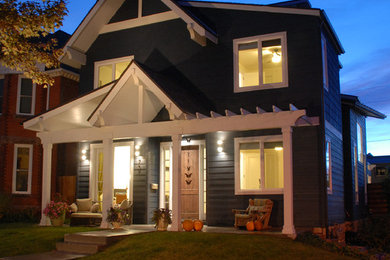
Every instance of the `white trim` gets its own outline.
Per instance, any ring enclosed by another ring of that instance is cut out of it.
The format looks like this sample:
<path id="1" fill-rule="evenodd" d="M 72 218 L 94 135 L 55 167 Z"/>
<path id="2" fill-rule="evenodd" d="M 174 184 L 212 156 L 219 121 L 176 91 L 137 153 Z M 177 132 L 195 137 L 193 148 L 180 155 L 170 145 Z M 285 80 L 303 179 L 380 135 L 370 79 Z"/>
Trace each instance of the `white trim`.
<path id="1" fill-rule="evenodd" d="M 357 135 L 356 135 L 358 151 L 360 151 L 360 153 L 358 153 L 358 162 L 362 164 L 364 161 L 364 154 L 365 156 L 364 149 L 364 144 L 363 129 L 359 122 L 357 122 L 356 127 L 357 131 Z M 360 141 L 359 138 L 359 133 L 360 135 Z M 359 146 L 360 143 L 360 148 Z"/>
<path id="2" fill-rule="evenodd" d="M 220 131 L 242 131 L 258 129 L 266 129 L 281 128 L 289 126 L 294 126 L 297 120 L 301 117 L 306 115 L 306 110 L 299 110 L 295 111 L 285 111 L 276 113 L 270 112 L 261 114 L 241 115 L 226 117 L 185 120 L 178 120 L 125 125 L 88 128 L 70 129 L 57 131 L 43 132 L 37 133 L 37 136 L 42 139 L 47 140 L 53 143 L 59 143 L 78 142 L 82 140 L 88 141 L 100 140 L 104 137 L 116 138 L 141 137 L 151 137 L 168 136 L 176 134 L 201 134 Z"/>
<path id="3" fill-rule="evenodd" d="M 325 166 L 326 171 L 326 176 L 330 175 L 329 176 L 329 187 L 327 187 L 327 190 L 328 194 L 332 194 L 333 193 L 333 189 L 332 172 L 332 154 L 331 150 L 332 146 L 331 140 L 330 138 L 326 138 L 325 144 L 325 165 L 326 167 L 326 154 L 329 153 L 329 170 L 328 168 L 327 170 Z M 326 145 L 328 145 L 328 149 L 326 149 L 327 146 Z"/>
<path id="4" fill-rule="evenodd" d="M 64 49 L 64 53 L 66 54 L 69 59 L 74 61 L 81 65 L 86 65 L 87 58 L 85 54 L 83 52 L 76 50 L 69 46 L 66 46 Z"/>
<path id="5" fill-rule="evenodd" d="M 42 142 L 43 151 L 42 168 L 42 199 L 41 208 L 44 209 L 50 201 L 51 195 L 51 184 L 52 156 L 52 152 L 53 144 L 51 143 L 46 142 Z M 42 226 L 46 226 L 51 225 L 49 217 L 45 216 L 42 209 L 40 225 Z"/>
<path id="6" fill-rule="evenodd" d="M 138 16 L 139 18 L 142 17 L 142 10 L 143 4 L 142 0 L 138 0 Z"/>
<path id="7" fill-rule="evenodd" d="M 117 31 L 129 29 L 143 26 L 158 23 L 176 19 L 180 18 L 177 14 L 172 11 L 166 11 L 168 12 L 164 12 L 156 14 L 140 17 L 119 22 L 107 24 L 102 27 L 99 33 L 99 34 L 103 34 Z"/>
<path id="8" fill-rule="evenodd" d="M 52 77 L 62 76 L 63 77 L 79 82 L 80 75 L 79 74 L 68 70 L 63 68 L 57 68 L 59 69 L 49 70 L 45 72 Z"/>
<path id="9" fill-rule="evenodd" d="M 359 176 L 358 167 L 358 157 L 357 146 L 358 145 L 354 144 L 354 187 L 355 201 L 355 205 L 359 205 L 359 179 L 358 181 Z"/>
<path id="10" fill-rule="evenodd" d="M 233 40 L 233 54 L 234 76 L 234 92 L 245 92 L 249 91 L 271 89 L 288 87 L 288 64 L 287 41 L 287 31 L 274 33 L 241 38 Z M 252 42 L 257 42 L 258 46 L 258 57 L 259 79 L 259 85 L 255 86 L 239 87 L 239 60 L 238 55 L 239 51 L 238 48 L 240 44 L 249 43 Z M 262 42 L 274 39 L 281 39 L 282 71 L 282 82 L 276 83 L 267 84 L 263 84 L 262 51 Z"/>
<path id="11" fill-rule="evenodd" d="M 90 93 L 75 100 L 65 104 L 62 106 L 49 111 L 38 117 L 38 116 L 24 122 L 23 125 L 25 129 L 35 130 L 35 125 L 38 124 L 43 121 L 56 116 L 62 113 L 67 111 L 76 106 L 81 105 L 97 97 L 105 94 L 110 90 L 113 85 L 113 84 L 103 87 L 98 89 Z M 37 131 L 45 131 L 45 129 L 40 129 Z M 99 140 L 101 139 L 96 139 Z"/>
<path id="12" fill-rule="evenodd" d="M 181 161 L 181 145 L 182 135 L 171 135 L 172 143 L 172 220 L 171 231 L 182 231 L 181 218 Z"/>
<path id="13" fill-rule="evenodd" d="M 16 114 L 19 115 L 26 115 L 30 116 L 35 114 L 36 88 L 36 84 L 32 82 L 32 86 L 31 107 L 31 113 L 21 113 L 20 110 L 21 86 L 22 79 L 30 79 L 22 75 L 19 75 L 18 80 L 17 99 Z"/>
<path id="14" fill-rule="evenodd" d="M 173 102 L 147 74 L 133 61 L 124 72 L 117 82 L 116 80 L 113 87 L 109 93 L 104 99 L 101 103 L 91 115 L 88 121 L 91 125 L 95 125 L 98 120 L 99 113 L 104 112 L 118 93 L 128 80 L 132 77 L 136 85 L 139 85 L 139 82 L 142 81 L 147 89 L 151 91 L 165 106 L 171 116 L 173 115 L 178 119 L 183 113 L 179 107 Z M 143 106 L 143 103 L 138 105 Z M 138 125 L 144 125 L 143 123 Z"/>
<path id="15" fill-rule="evenodd" d="M 160 0 L 167 6 L 180 17 L 182 18 L 184 22 L 188 24 L 192 24 L 192 27 L 199 35 L 207 37 L 209 40 L 216 44 L 218 43 L 218 39 L 214 33 L 209 31 L 202 25 L 197 21 L 195 20 L 190 16 L 179 6 L 171 0 Z"/>
<path id="16" fill-rule="evenodd" d="M 249 11 L 266 12 L 275 13 L 292 14 L 307 15 L 316 16 L 320 16 L 320 9 L 308 9 L 290 8 L 270 6 L 247 4 L 239 3 L 241 4 L 220 3 L 212 2 L 184 1 L 180 1 L 179 4 L 183 6 L 189 6 L 207 8 L 227 9 L 234 10 Z"/>
<path id="17" fill-rule="evenodd" d="M 235 178 L 235 195 L 251 195 L 256 194 L 260 195 L 264 194 L 284 194 L 284 188 L 274 188 L 270 189 L 264 188 L 265 172 L 264 147 L 264 142 L 271 142 L 278 141 L 283 142 L 283 135 L 268 135 L 266 136 L 246 137 L 234 138 L 234 156 Z M 240 185 L 241 181 L 240 166 L 240 152 L 239 147 L 241 143 L 250 143 L 255 142 L 259 143 L 260 157 L 260 170 L 261 188 L 253 190 L 242 190 Z"/>
<path id="18" fill-rule="evenodd" d="M 31 194 L 32 173 L 33 151 L 33 145 L 31 144 L 15 144 L 14 147 L 14 155 L 13 168 L 12 187 L 12 193 L 15 194 Z M 17 191 L 16 188 L 16 178 L 17 168 L 18 152 L 18 148 L 28 148 L 29 150 L 29 161 L 27 189 L 27 191 Z"/>
<path id="19" fill-rule="evenodd" d="M 321 35 L 321 47 L 322 57 L 323 75 L 323 86 L 326 91 L 329 91 L 329 84 L 328 67 L 328 61 L 327 48 L 327 44 L 325 36 L 322 33 Z"/>
<path id="20" fill-rule="evenodd" d="M 109 59 L 107 60 L 95 61 L 94 64 L 94 89 L 95 89 L 99 88 L 98 84 L 99 76 L 99 67 L 108 65 L 112 65 L 112 81 L 116 80 L 115 79 L 115 69 L 114 65 L 118 63 L 124 62 L 128 61 L 129 63 L 134 59 L 134 55 L 129 55 L 131 56 L 127 56 L 118 58 Z"/>

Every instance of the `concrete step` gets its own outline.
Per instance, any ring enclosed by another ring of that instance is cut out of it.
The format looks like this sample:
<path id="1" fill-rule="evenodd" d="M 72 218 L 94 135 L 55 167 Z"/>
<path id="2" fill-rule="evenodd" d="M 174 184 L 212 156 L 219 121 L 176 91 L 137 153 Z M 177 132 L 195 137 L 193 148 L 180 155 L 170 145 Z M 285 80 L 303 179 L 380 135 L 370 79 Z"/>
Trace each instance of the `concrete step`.
<path id="1" fill-rule="evenodd" d="M 97 253 L 102 246 L 91 244 L 74 243 L 62 242 L 58 242 L 57 244 L 56 242 L 56 247 L 57 251 L 70 253 L 85 254 L 89 255 Z"/>
<path id="2" fill-rule="evenodd" d="M 64 238 L 64 242 L 69 243 L 89 244 L 91 244 L 103 246 L 108 244 L 108 237 L 95 236 L 91 236 L 80 234 L 65 234 Z"/>

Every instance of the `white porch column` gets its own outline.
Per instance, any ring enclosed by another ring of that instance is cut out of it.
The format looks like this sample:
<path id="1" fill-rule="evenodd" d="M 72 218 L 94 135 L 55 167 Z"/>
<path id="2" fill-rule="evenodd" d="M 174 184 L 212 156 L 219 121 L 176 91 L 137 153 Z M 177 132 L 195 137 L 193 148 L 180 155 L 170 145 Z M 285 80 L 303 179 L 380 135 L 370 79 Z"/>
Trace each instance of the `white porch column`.
<path id="1" fill-rule="evenodd" d="M 43 226 L 47 226 L 51 225 L 50 220 L 50 219 L 43 214 L 43 210 L 44 210 L 48 203 L 50 203 L 51 189 L 51 172 L 52 156 L 52 152 L 53 144 L 51 143 L 44 142 L 43 145 L 43 155 L 42 176 L 42 208 L 40 225 Z"/>
<path id="2" fill-rule="evenodd" d="M 181 231 L 181 145 L 182 135 L 175 135 L 171 137 L 172 139 L 172 222 L 170 230 L 173 231 Z"/>
<path id="3" fill-rule="evenodd" d="M 113 168 L 113 143 L 112 139 L 104 139 L 103 142 L 103 198 L 102 213 L 102 217 L 101 228 L 108 228 L 109 224 L 106 220 L 107 214 L 107 210 L 112 206 L 113 202 L 113 187 L 114 183 Z"/>
<path id="4" fill-rule="evenodd" d="M 296 235 L 294 224 L 294 212 L 293 201 L 294 197 L 293 192 L 293 168 L 292 135 L 292 127 L 282 127 L 283 141 L 283 148 L 284 182 L 284 194 L 283 198 L 284 202 L 284 224 L 283 228 L 282 233 L 290 236 L 295 237 Z"/>

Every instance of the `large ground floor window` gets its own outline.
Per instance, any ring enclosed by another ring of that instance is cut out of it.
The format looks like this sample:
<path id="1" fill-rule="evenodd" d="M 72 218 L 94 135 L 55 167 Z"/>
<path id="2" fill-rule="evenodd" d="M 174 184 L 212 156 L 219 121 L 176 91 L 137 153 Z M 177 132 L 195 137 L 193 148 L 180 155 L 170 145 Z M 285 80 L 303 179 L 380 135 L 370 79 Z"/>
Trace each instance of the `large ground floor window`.
<path id="1" fill-rule="evenodd" d="M 13 181 L 13 185 L 12 189 L 13 193 L 18 194 L 31 194 L 32 162 L 33 149 L 33 145 L 29 144 L 15 144 L 14 149 L 14 158 Z"/>
<path id="2" fill-rule="evenodd" d="M 283 174 L 283 147 L 282 136 L 259 136 L 261 137 L 234 138 L 235 148 L 235 194 L 279 194 L 283 192 L 283 185 L 284 181 Z"/>

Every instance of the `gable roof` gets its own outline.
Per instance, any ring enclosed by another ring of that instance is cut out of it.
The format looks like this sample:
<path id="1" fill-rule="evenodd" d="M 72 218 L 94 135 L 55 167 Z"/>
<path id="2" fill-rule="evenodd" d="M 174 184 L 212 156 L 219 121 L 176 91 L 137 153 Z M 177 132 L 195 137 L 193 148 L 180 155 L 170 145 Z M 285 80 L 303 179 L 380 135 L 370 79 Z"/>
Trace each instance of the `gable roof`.
<path id="1" fill-rule="evenodd" d="M 372 108 L 365 105 L 360 102 L 357 96 L 342 94 L 341 95 L 341 99 L 342 105 L 348 106 L 364 116 L 368 116 L 380 119 L 385 119 L 387 116 L 379 112 Z"/>
<path id="2" fill-rule="evenodd" d="M 390 155 L 380 156 L 373 156 L 372 154 L 368 154 L 367 157 L 367 161 L 371 164 L 390 164 Z"/>

